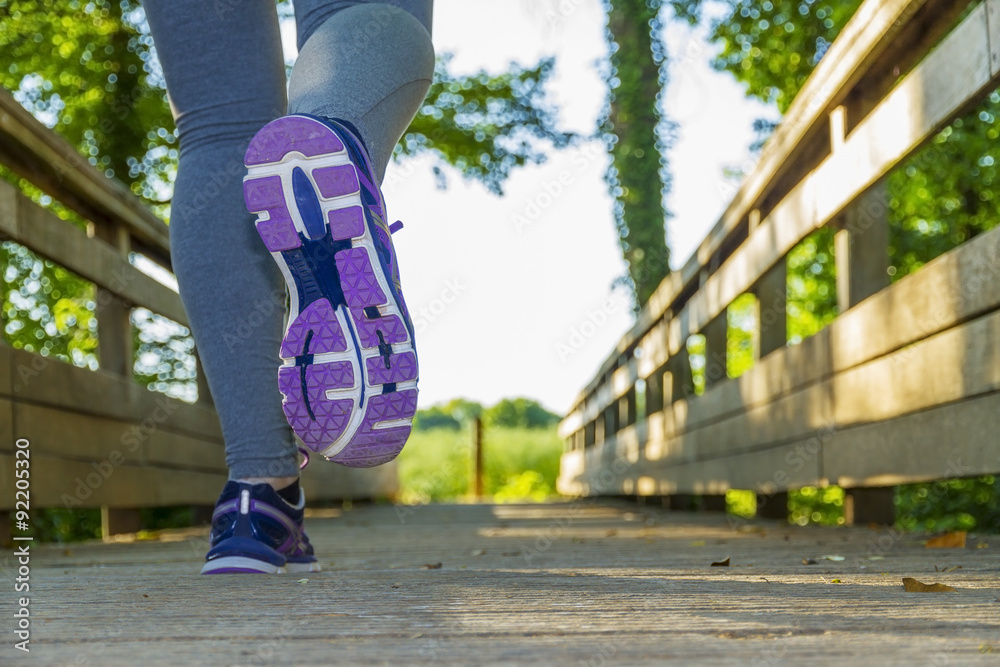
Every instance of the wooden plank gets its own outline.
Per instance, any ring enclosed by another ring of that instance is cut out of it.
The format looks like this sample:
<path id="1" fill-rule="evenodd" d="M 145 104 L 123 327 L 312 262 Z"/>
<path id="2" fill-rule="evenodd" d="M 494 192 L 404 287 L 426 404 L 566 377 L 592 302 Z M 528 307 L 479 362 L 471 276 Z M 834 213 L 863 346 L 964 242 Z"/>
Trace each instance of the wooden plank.
<path id="1" fill-rule="evenodd" d="M 113 293 L 120 295 L 133 304 L 142 306 L 184 325 L 188 323 L 186 313 L 177 293 L 135 268 L 114 247 L 98 239 L 88 237 L 85 233 L 31 202 L 7 183 L 0 183 L 0 203 L 0 209 L 13 207 L 17 212 L 15 225 L 3 229 L 11 238 Z"/>
<path id="2" fill-rule="evenodd" d="M 393 498 L 399 491 L 397 463 L 393 462 L 373 468 L 362 469 L 346 467 L 315 458 L 302 472 L 302 485 L 306 492 L 307 502 L 332 501 L 344 499 L 365 500 Z"/>
<path id="3" fill-rule="evenodd" d="M 214 503 L 227 478 L 224 472 L 211 473 L 193 470 L 182 470 L 126 465 L 95 466 L 93 462 L 75 461 L 56 457 L 37 455 L 33 452 L 42 443 L 32 440 L 32 507 L 99 507 L 103 505 L 118 508 L 125 508 Z M 0 509 L 10 509 L 13 505 L 12 494 L 0 498 Z M 11 465 L 12 457 L 4 454 L 1 458 Z"/>
<path id="4" fill-rule="evenodd" d="M 1000 312 L 996 312 L 931 337 L 881 358 L 835 375 L 833 381 L 836 423 L 841 426 L 880 421 L 1000 389 Z"/>
<path id="5" fill-rule="evenodd" d="M 1000 473 L 1000 451 L 997 447 L 997 435 L 1000 431 L 1000 393 L 991 393 L 973 398 L 880 422 L 839 430 L 831 441 L 823 446 L 823 471 L 831 483 L 847 487 L 866 486 L 881 486 L 949 478 Z"/>
<path id="6" fill-rule="evenodd" d="M 169 264 L 169 237 L 166 225 L 141 204 L 138 199 L 119 182 L 108 178 L 91 165 L 64 139 L 40 123 L 14 99 L 8 91 L 0 89 L 0 160 L 50 195 L 85 218 L 100 223 L 121 222 L 127 226 L 132 234 L 140 239 L 155 252 L 151 258 Z"/>
<path id="7" fill-rule="evenodd" d="M 324 572 L 252 579 L 198 576 L 207 546 L 205 532 L 164 531 L 161 541 L 32 546 L 31 660 L 43 665 L 98 664 L 189 665 L 336 664 L 644 665 L 893 664 L 926 664 L 938 658 L 950 665 L 988 665 L 998 632 L 996 574 L 990 551 L 924 549 L 922 536 L 857 528 L 815 529 L 767 521 L 736 522 L 726 516 L 671 512 L 647 505 L 573 502 L 531 506 L 440 505 L 415 507 L 401 518 L 398 506 L 359 506 L 329 518 L 307 517 L 306 524 Z M 907 576 L 953 585 L 958 593 L 921 595 L 904 592 L 900 578 Z M 808 566 L 801 559 L 834 553 L 846 559 Z M 936 574 L 933 566 L 958 559 L 964 568 Z M 708 565 L 731 555 L 730 568 Z"/>
<path id="8" fill-rule="evenodd" d="M 21 436 L 31 440 L 33 450 L 40 455 L 95 462 L 102 467 L 107 463 L 114 467 L 144 465 L 154 465 L 212 472 L 221 472 L 225 469 L 223 448 L 220 443 L 208 441 L 173 432 L 160 423 L 140 424 L 92 416 L 29 404 L 20 403 L 14 405 L 14 416 Z"/>
<path id="9" fill-rule="evenodd" d="M 191 405 L 150 390 L 129 379 L 121 378 L 105 372 L 79 368 L 67 363 L 20 350 L 11 350 L 15 379 L 13 394 L 17 400 L 105 417 L 138 424 L 147 423 L 147 427 L 159 425 L 167 429 L 222 443 L 222 433 L 217 414 L 203 405 Z"/>

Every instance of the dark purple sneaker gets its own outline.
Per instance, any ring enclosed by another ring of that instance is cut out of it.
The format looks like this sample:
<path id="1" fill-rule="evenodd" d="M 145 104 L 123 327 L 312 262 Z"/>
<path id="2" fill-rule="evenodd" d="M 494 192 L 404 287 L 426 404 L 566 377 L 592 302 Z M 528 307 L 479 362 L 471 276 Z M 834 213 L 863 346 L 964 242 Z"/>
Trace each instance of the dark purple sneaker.
<path id="1" fill-rule="evenodd" d="M 211 545 L 201 574 L 248 573 L 314 572 L 321 570 L 303 528 L 304 492 L 300 491 L 300 499 L 297 506 L 290 505 L 268 484 L 250 484 L 230 480 L 224 488 L 216 505 L 212 520 Z"/>
<path id="2" fill-rule="evenodd" d="M 350 129 L 337 121 L 293 114 L 271 122 L 254 137 L 246 152 L 244 190 L 248 210 L 257 215 L 256 229 L 282 271 L 290 297 L 288 322 L 280 352 L 279 387 L 284 397 L 283 409 L 290 425 L 309 449 L 329 459 L 352 467 L 370 467 L 393 460 L 408 439 L 417 402 L 418 367 L 412 324 L 400 290 L 399 274 L 381 192 L 374 180 L 365 147 Z"/>

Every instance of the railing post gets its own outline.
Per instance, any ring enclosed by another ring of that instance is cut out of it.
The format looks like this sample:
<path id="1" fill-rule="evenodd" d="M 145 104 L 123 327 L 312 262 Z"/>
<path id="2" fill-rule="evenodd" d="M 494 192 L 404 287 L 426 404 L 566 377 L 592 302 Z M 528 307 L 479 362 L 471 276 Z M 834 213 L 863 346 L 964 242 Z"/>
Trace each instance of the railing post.
<path id="1" fill-rule="evenodd" d="M 758 357 L 762 358 L 773 351 L 783 348 L 787 343 L 787 270 L 786 261 L 783 257 L 778 263 L 765 273 L 757 283 L 755 291 L 758 302 L 758 314 L 757 321 L 759 329 L 758 344 Z"/>
<path id="2" fill-rule="evenodd" d="M 646 387 L 645 410 L 646 416 L 648 417 L 662 410 L 664 406 L 664 369 L 657 369 L 657 370 L 645 379 Z"/>
<path id="3" fill-rule="evenodd" d="M 106 289 L 97 287 L 98 352 L 99 363 L 102 370 L 133 380 L 133 341 L 131 325 L 131 308 L 121 297 Z M 102 537 L 106 540 L 117 534 L 137 532 L 141 526 L 139 510 L 134 508 L 114 508 L 104 505 L 101 509 Z M 114 247 L 127 262 L 131 248 L 131 239 L 125 226 L 101 224 L 94 227 L 94 235 Z"/>
<path id="4" fill-rule="evenodd" d="M 756 497 L 756 503 L 757 505 L 756 514 L 757 518 L 776 519 L 788 522 L 788 494 L 786 490 L 768 494 L 757 493 Z"/>
<path id="5" fill-rule="evenodd" d="M 129 307 L 119 296 L 108 290 L 98 286 L 96 295 L 97 309 L 96 316 L 98 323 L 98 353 L 100 366 L 103 370 L 131 379 L 133 370 L 133 349 Z M 117 225 L 99 225 L 95 227 L 95 236 L 111 245 L 127 260 L 130 250 L 130 239 L 126 229 Z"/>
<path id="6" fill-rule="evenodd" d="M 863 525 L 871 523 L 886 525 L 892 525 L 895 521 L 895 487 L 858 488 L 846 489 L 844 506 L 845 520 L 846 525 Z"/>
<path id="7" fill-rule="evenodd" d="M 705 388 L 707 389 L 714 384 L 727 378 L 727 351 L 728 317 L 725 310 L 703 328 L 702 333 L 705 337 Z"/>
<path id="8" fill-rule="evenodd" d="M 862 194 L 845 212 L 841 220 L 841 227 L 835 237 L 835 255 L 837 279 L 837 295 L 839 309 L 842 313 L 890 284 L 888 272 L 889 258 L 888 244 L 887 201 L 888 195 L 884 179 Z"/>
<path id="9" fill-rule="evenodd" d="M 474 497 L 477 501 L 482 499 L 484 495 L 483 480 L 483 453 L 482 430 L 482 423 L 481 418 L 477 417 L 473 419 L 471 428 L 472 434 L 473 456 L 473 493 Z"/>
<path id="10" fill-rule="evenodd" d="M 665 390 L 665 404 L 676 402 L 680 400 L 685 399 L 694 394 L 693 378 L 690 363 L 686 349 L 682 349 L 676 356 L 669 358 L 667 366 L 671 375 L 670 392 L 670 398 L 669 403 L 666 399 L 666 387 Z"/>

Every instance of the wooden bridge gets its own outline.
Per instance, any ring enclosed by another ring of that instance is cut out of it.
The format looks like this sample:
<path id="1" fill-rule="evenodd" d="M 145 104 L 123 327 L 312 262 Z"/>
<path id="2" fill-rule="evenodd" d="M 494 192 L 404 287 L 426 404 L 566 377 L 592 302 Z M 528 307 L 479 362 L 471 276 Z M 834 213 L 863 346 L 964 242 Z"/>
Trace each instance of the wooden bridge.
<path id="1" fill-rule="evenodd" d="M 138 256 L 170 269 L 167 227 L 121 186 L 105 177 L 7 95 L 0 93 L 0 161 L 87 223 L 85 231 L 0 183 L 0 238 L 15 242 L 96 285 L 100 370 L 94 371 L 0 344 L 0 510 L 14 509 L 16 451 L 27 442 L 31 452 L 31 507 L 101 507 L 105 543 L 30 546 L 32 654 L 26 657 L 13 648 L 17 599 L 12 586 L 0 598 L 3 664 L 34 658 L 40 664 L 298 664 L 363 663 L 522 664 L 530 660 L 593 665 L 663 662 L 761 665 L 844 662 L 994 664 L 1000 648 L 1000 545 L 975 537 L 962 549 L 925 549 L 921 538 L 874 526 L 892 523 L 894 484 L 1000 472 L 1000 229 L 985 233 L 889 285 L 885 178 L 940 130 L 1000 86 L 1000 1 L 867 0 L 823 58 L 725 213 L 684 268 L 667 278 L 559 427 L 567 442 L 558 486 L 573 501 L 535 506 L 448 506 L 356 505 L 314 512 L 306 521 L 326 571 L 306 576 L 239 579 L 195 575 L 207 545 L 204 527 L 135 540 L 139 507 L 212 505 L 226 475 L 219 423 L 203 381 L 194 405 L 149 391 L 133 380 L 132 308 L 143 307 L 185 326 L 186 316 L 176 293 L 134 266 Z M 787 253 L 813 231 L 835 227 L 839 316 L 826 329 L 790 346 L 785 324 Z M 367 471 L 313 464 L 303 480 L 311 500 L 390 498 L 396 487 L 394 466 Z M 831 484 L 847 488 L 849 529 L 789 527 L 785 494 L 801 486 Z M 726 366 L 727 308 L 749 292 L 758 308 L 755 366 L 735 379 Z M 758 520 L 679 510 L 721 510 L 729 488 L 757 492 Z M 695 334 L 706 338 L 705 392 L 698 394 L 686 343 Z M 905 593 L 903 576 L 957 588 L 949 594 Z M 21 564 L 9 551 L 4 558 L 4 581 L 14 582 Z"/>
<path id="2" fill-rule="evenodd" d="M 698 496 L 703 506 L 722 508 L 727 489 L 745 489 L 757 492 L 759 515 L 786 518 L 788 489 L 835 484 L 845 487 L 847 521 L 892 523 L 894 484 L 1000 473 L 1000 228 L 984 233 L 890 285 L 885 178 L 904 160 L 1000 84 L 1000 3 L 917 1 L 865 1 L 820 62 L 724 214 L 682 270 L 666 278 L 560 426 L 567 443 L 558 487 L 564 494 L 654 496 L 684 509 Z M 806 237 L 822 227 L 834 228 L 839 315 L 829 326 L 796 345 L 789 345 L 786 329 L 786 254 Z M 757 299 L 755 366 L 735 379 L 727 372 L 727 308 L 747 292 Z M 695 395 L 687 342 L 698 333 L 705 338 L 704 394 Z"/>

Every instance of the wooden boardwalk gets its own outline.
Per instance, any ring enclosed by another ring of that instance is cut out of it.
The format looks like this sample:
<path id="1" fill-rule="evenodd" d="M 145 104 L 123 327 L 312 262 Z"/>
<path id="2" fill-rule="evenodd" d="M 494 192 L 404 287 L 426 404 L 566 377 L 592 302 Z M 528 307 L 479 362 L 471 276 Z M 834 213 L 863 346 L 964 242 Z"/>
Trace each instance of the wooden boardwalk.
<path id="1" fill-rule="evenodd" d="M 171 533 L 158 540 L 115 544 L 33 545 L 31 565 L 31 654 L 12 649 L 13 592 L 2 596 L 5 644 L 0 651 L 0 664 L 64 665 L 457 664 L 661 664 L 764 665 L 787 664 L 908 664 L 963 665 L 1000 663 L 1000 537 L 971 539 L 965 549 L 926 549 L 920 536 L 898 535 L 886 530 L 798 528 L 767 521 L 742 522 L 717 514 L 671 513 L 653 506 L 586 501 L 541 505 L 356 506 L 351 510 L 322 510 L 306 521 L 325 571 L 309 575 L 204 577 L 197 574 L 207 545 L 205 530 Z M 903 576 L 953 585 L 955 593 L 905 593 L 900 582 Z M 5 581 L 16 576 L 7 551 Z M 730 567 L 711 567 L 730 556 Z"/>

